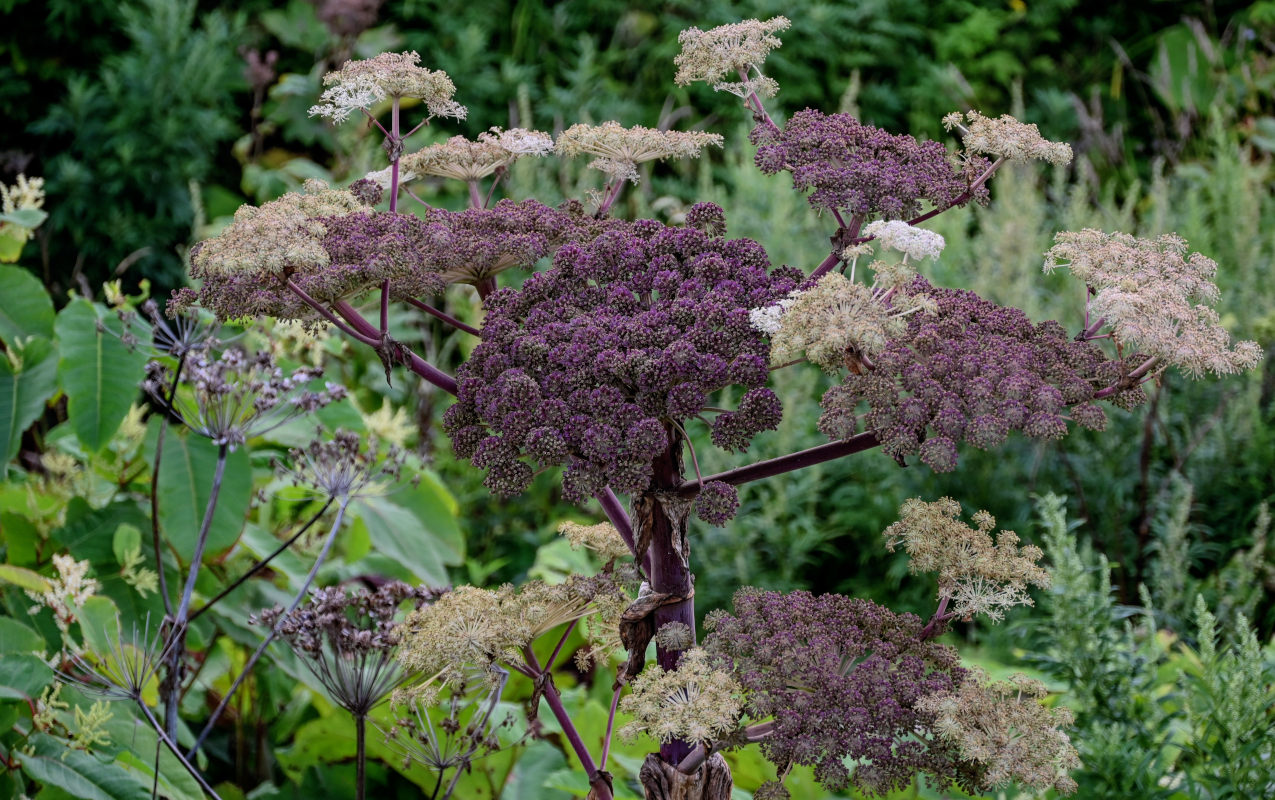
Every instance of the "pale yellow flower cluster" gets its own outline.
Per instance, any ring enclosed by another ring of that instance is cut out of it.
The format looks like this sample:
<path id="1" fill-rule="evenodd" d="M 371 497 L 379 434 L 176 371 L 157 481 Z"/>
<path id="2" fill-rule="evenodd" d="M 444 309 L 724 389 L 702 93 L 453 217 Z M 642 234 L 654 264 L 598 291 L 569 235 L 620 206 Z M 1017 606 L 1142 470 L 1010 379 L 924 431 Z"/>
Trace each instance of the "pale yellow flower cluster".
<path id="1" fill-rule="evenodd" d="M 832 374 L 848 366 L 852 368 L 865 356 L 869 358 L 883 351 L 889 340 L 902 334 L 907 326 L 906 316 L 917 311 L 932 313 L 936 310 L 931 298 L 921 295 L 894 295 L 889 306 L 882 302 L 883 289 L 854 282 L 834 271 L 821 278 L 815 286 L 796 295 L 782 312 L 777 331 L 771 334 L 771 360 L 773 364 L 784 364 L 803 356 Z M 893 265 L 897 274 L 890 277 L 899 281 L 906 279 L 907 273 Z"/>
<path id="2" fill-rule="evenodd" d="M 426 69 L 419 66 L 420 57 L 415 51 L 402 53 L 383 53 L 371 59 L 347 61 L 340 70 L 326 74 L 323 79 L 326 89 L 320 98 L 322 102 L 309 109 L 309 115 L 327 117 L 338 123 L 346 120 L 354 112 L 368 108 L 387 98 L 416 98 L 424 103 L 430 117 L 451 117 L 463 120 L 467 113 L 466 108 L 452 100 L 456 88 L 445 72 Z"/>
<path id="3" fill-rule="evenodd" d="M 586 578 L 576 576 L 563 583 L 551 585 L 541 581 L 531 581 L 518 588 L 506 585 L 494 591 L 468 586 L 457 587 L 434 603 L 413 612 L 402 625 L 399 659 L 408 669 L 433 678 L 421 689 L 426 693 L 437 690 L 437 686 L 459 684 L 474 669 L 486 670 L 498 663 L 523 663 L 521 650 L 541 635 L 562 625 L 598 614 L 615 623 L 627 600 L 617 585 L 604 577 Z"/>
<path id="4" fill-rule="evenodd" d="M 44 179 L 40 177 L 28 178 L 23 174 L 19 174 L 11 187 L 0 182 L 0 212 L 8 215 L 20 210 L 43 208 L 45 199 Z M 0 222 L 0 232 L 21 242 L 25 242 L 34 236 L 34 229 L 11 222 Z"/>
<path id="5" fill-rule="evenodd" d="M 34 614 L 43 606 L 53 610 L 55 623 L 64 634 L 78 618 L 79 610 L 87 600 L 100 590 L 100 583 L 95 579 L 86 576 L 91 565 L 88 560 L 77 561 L 69 554 L 56 554 L 51 558 L 58 576 L 48 581 L 50 587 L 43 592 L 26 591 L 27 595 L 38 604 L 28 612 Z"/>
<path id="6" fill-rule="evenodd" d="M 389 398 L 385 397 L 380 408 L 370 413 L 359 412 L 369 436 L 393 446 L 401 448 L 406 446 L 409 440 L 418 435 L 419 429 L 412 421 L 406 407 L 402 406 L 394 408 Z"/>
<path id="7" fill-rule="evenodd" d="M 598 126 L 577 123 L 558 136 L 556 147 L 558 155 L 570 157 L 586 154 L 598 157 L 587 166 L 605 172 L 613 181 L 629 180 L 636 183 L 638 179 L 637 164 L 670 158 L 697 158 L 706 146 L 722 146 L 723 138 L 719 133 L 664 131 L 638 126 L 626 128 L 611 120 Z"/>
<path id="8" fill-rule="evenodd" d="M 677 85 L 684 86 L 698 80 L 711 84 L 714 91 L 726 91 L 745 98 L 751 92 L 763 97 L 773 97 L 780 87 L 774 80 L 761 74 L 760 67 L 772 49 L 780 47 L 782 43 L 774 34 L 790 27 L 789 19 L 777 17 L 764 22 L 754 19 L 716 27 L 706 31 L 693 27 L 682 31 L 678 36 L 683 51 L 673 60 L 678 69 L 675 79 Z M 728 76 L 741 75 L 747 76 L 739 82 L 722 80 Z"/>
<path id="9" fill-rule="evenodd" d="M 27 178 L 25 174 L 19 174 L 13 186 L 7 186 L 0 182 L 0 209 L 5 213 L 11 213 L 19 209 L 38 209 L 43 207 L 45 198 L 43 177 Z"/>
<path id="10" fill-rule="evenodd" d="M 588 526 L 572 521 L 565 521 L 558 526 L 558 533 L 570 541 L 574 549 L 584 548 L 596 552 L 604 561 L 631 556 L 630 550 L 615 527 L 609 523 L 602 523 Z"/>
<path id="11" fill-rule="evenodd" d="M 642 733 L 662 743 L 677 739 L 698 743 L 709 743 L 732 732 L 737 728 L 743 708 L 743 689 L 730 672 L 714 667 L 704 649 L 694 648 L 684 653 L 675 670 L 667 671 L 654 663 L 631 681 L 631 694 L 621 699 L 620 710 L 634 719 L 620 729 L 620 736 L 627 741 L 633 741 Z"/>
<path id="12" fill-rule="evenodd" d="M 369 210 L 349 191 L 329 189 L 319 181 L 308 181 L 304 193 L 291 192 L 259 207 L 244 205 L 236 211 L 233 222 L 214 238 L 204 241 L 192 257 L 192 276 L 197 277 L 252 271 L 281 273 L 287 268 L 327 266 L 330 258 L 320 242 L 326 230 L 315 218 Z"/>
<path id="13" fill-rule="evenodd" d="M 1045 254 L 1045 272 L 1064 265 L 1096 293 L 1090 299 L 1090 313 L 1110 323 L 1115 338 L 1126 347 L 1153 357 L 1164 365 L 1177 367 L 1194 379 L 1206 373 L 1231 374 L 1254 368 L 1263 356 L 1258 343 L 1244 340 L 1231 348 L 1230 337 L 1212 306 L 1221 294 L 1213 280 L 1217 270 L 1216 262 L 1197 252 L 1188 254 L 1187 242 L 1175 233 L 1149 239 L 1089 229 L 1056 234 L 1054 246 Z"/>
<path id="14" fill-rule="evenodd" d="M 1056 165 L 1067 165 L 1073 160 L 1073 152 L 1069 144 L 1052 142 L 1043 138 L 1035 124 L 1022 123 L 1010 115 L 1003 115 L 997 119 L 985 117 L 976 111 L 970 111 L 963 115 L 957 111 L 945 116 L 941 122 L 947 130 L 959 130 L 967 152 L 987 155 L 1011 161 L 1041 160 Z"/>
<path id="15" fill-rule="evenodd" d="M 402 159 L 402 167 L 413 177 L 431 175 L 465 181 L 480 180 L 511 164 L 523 155 L 542 156 L 554 151 L 553 139 L 546 133 L 517 128 L 506 131 L 494 127 L 490 132 L 480 134 L 476 142 L 461 136 L 452 137 L 445 142 L 429 146 Z"/>
<path id="16" fill-rule="evenodd" d="M 1039 701 L 1048 693 L 1044 685 L 1017 673 L 1007 681 L 991 682 L 982 670 L 973 667 L 970 674 L 955 693 L 923 697 L 916 704 L 917 710 L 936 715 L 935 728 L 940 736 L 958 747 L 963 758 L 984 765 L 983 789 L 992 789 L 1014 782 L 1042 791 L 1053 789 L 1062 794 L 1071 794 L 1078 787 L 1067 772 L 1080 766 L 1079 758 L 1067 735 L 1061 728 L 1072 724 L 1074 718 L 1066 708 L 1048 708 Z"/>
<path id="17" fill-rule="evenodd" d="M 1026 589 L 1028 584 L 1046 589 L 1050 584 L 1050 574 L 1036 564 L 1044 553 L 1034 545 L 1019 546 L 1019 538 L 1014 531 L 1001 531 L 992 539 L 996 519 L 986 511 L 979 511 L 972 517 L 976 527 L 971 528 L 960 519 L 961 509 L 957 501 L 946 497 L 933 503 L 911 498 L 900 508 L 900 519 L 883 532 L 889 551 L 902 546 L 910 558 L 910 572 L 938 572 L 940 594 L 950 597 L 949 611 L 961 617 L 982 614 L 994 621 L 1002 620 L 1005 607 L 1034 604 Z"/>

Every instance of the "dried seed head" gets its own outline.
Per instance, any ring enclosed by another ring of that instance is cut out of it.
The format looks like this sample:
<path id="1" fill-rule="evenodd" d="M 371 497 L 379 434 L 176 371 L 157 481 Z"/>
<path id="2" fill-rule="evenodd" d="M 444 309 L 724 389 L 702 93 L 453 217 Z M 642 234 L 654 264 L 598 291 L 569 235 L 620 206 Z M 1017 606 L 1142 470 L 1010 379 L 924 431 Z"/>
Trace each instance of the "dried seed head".
<path id="1" fill-rule="evenodd" d="M 627 180 L 637 183 L 637 165 L 649 161 L 671 158 L 697 158 L 706 146 L 722 146 L 723 138 L 719 133 L 664 131 L 638 126 L 625 128 L 612 120 L 599 126 L 576 124 L 561 134 L 555 144 L 558 155 L 572 157 L 583 154 L 598 156 L 588 166 L 606 173 L 612 181 Z"/>
<path id="2" fill-rule="evenodd" d="M 955 692 L 940 693 L 921 698 L 916 704 L 918 709 L 935 716 L 933 727 L 941 738 L 956 745 L 964 759 L 977 763 L 986 769 L 980 782 L 984 789 L 992 789 L 1014 782 L 1042 791 L 1053 788 L 1061 794 L 1071 794 L 1078 788 L 1067 772 L 1080 766 L 1078 755 L 1062 728 L 1072 724 L 1072 716 L 1066 708 L 1049 708 L 1039 701 L 1048 693 L 1043 684 L 1017 673 L 1007 681 L 992 682 L 984 672 L 974 668 Z"/>
<path id="3" fill-rule="evenodd" d="M 942 121 L 947 130 L 957 129 L 963 137 L 966 152 L 987 155 L 1012 161 L 1042 160 L 1055 165 L 1066 165 L 1072 161 L 1073 155 L 1071 145 L 1048 141 L 1041 136 L 1036 125 L 1023 123 L 1008 114 L 995 119 L 985 117 L 975 110 L 963 114 L 956 112 L 946 115 Z"/>
<path id="4" fill-rule="evenodd" d="M 1221 326 L 1218 314 L 1211 306 L 1221 294 L 1213 281 L 1218 263 L 1197 252 L 1188 255 L 1187 241 L 1175 234 L 1166 234 L 1149 240 L 1118 232 L 1109 234 L 1089 228 L 1079 232 L 1059 232 L 1054 245 L 1045 255 L 1045 272 L 1064 266 L 1096 292 L 1090 299 L 1090 314 L 1108 321 L 1118 342 L 1176 367 L 1195 379 L 1209 372 L 1216 375 L 1231 374 L 1254 368 L 1264 355 L 1260 346 L 1254 341 L 1242 341 L 1231 347 L 1229 333 Z"/>
<path id="5" fill-rule="evenodd" d="M 752 19 L 738 23 L 719 26 L 706 31 L 693 27 L 682 31 L 678 36 L 683 51 L 673 60 L 678 69 L 675 79 L 676 85 L 685 86 L 695 81 L 703 81 L 712 85 L 713 91 L 727 91 L 742 97 L 754 92 L 763 97 L 775 96 L 779 88 L 777 83 L 761 74 L 760 68 L 771 50 L 778 48 L 782 43 L 774 34 L 790 27 L 789 19 L 776 17 L 765 22 Z M 750 76 L 738 82 L 724 81 L 727 76 L 733 77 L 741 73 Z"/>
<path id="6" fill-rule="evenodd" d="M 523 155 L 542 156 L 553 151 L 553 142 L 549 134 L 517 128 L 506 131 L 494 128 L 489 132 L 481 134 L 475 142 L 460 136 L 455 136 L 442 143 L 432 145 L 403 158 L 402 167 L 413 177 L 431 175 L 465 181 L 477 181 L 507 167 Z"/>
<path id="7" fill-rule="evenodd" d="M 1028 584 L 1047 589 L 1050 584 L 1050 574 L 1036 564 L 1044 553 L 1034 545 L 1018 546 L 1019 538 L 1013 531 L 1001 531 L 992 539 L 996 519 L 982 510 L 974 515 L 975 527 L 971 528 L 960 519 L 961 508 L 955 500 L 945 497 L 933 503 L 910 498 L 900 509 L 900 519 L 884 531 L 887 547 L 892 552 L 901 545 L 908 553 L 911 572 L 938 572 L 940 593 L 951 597 L 950 611 L 961 617 L 982 614 L 994 621 L 1002 620 L 1006 607 L 1034 604 L 1026 589 Z"/>
<path id="8" fill-rule="evenodd" d="M 870 358 L 885 349 L 888 341 L 901 335 L 907 330 L 906 316 L 911 309 L 926 310 L 925 298 L 898 299 L 889 305 L 882 298 L 882 293 L 869 286 L 849 280 L 837 273 L 831 271 L 812 287 L 798 294 L 782 313 L 778 331 L 771 335 L 771 360 L 773 364 L 782 364 L 803 356 L 832 374 L 848 367 L 855 372 L 865 356 Z"/>
<path id="9" fill-rule="evenodd" d="M 633 741 L 642 733 L 662 743 L 678 739 L 699 743 L 709 743 L 737 729 L 743 709 L 743 689 L 730 672 L 714 665 L 706 651 L 697 648 L 684 652 L 675 670 L 667 671 L 654 663 L 631 681 L 631 694 L 621 699 L 620 710 L 635 718 L 621 729 L 619 734 L 627 741 Z"/>
<path id="10" fill-rule="evenodd" d="M 570 541 L 574 548 L 584 548 L 594 551 L 604 560 L 628 557 L 631 552 L 615 527 L 609 523 L 604 523 L 588 526 L 567 520 L 559 525 L 558 532 Z"/>
<path id="11" fill-rule="evenodd" d="M 383 53 L 371 59 L 347 61 L 340 70 L 328 73 L 322 80 L 327 88 L 320 98 L 322 102 L 309 110 L 309 115 L 327 117 L 338 123 L 344 121 L 355 111 L 366 109 L 387 98 L 414 98 L 423 101 L 430 117 L 450 117 L 465 119 L 467 108 L 451 100 L 456 88 L 445 72 L 428 70 L 419 66 L 420 56 L 415 51 L 402 53 Z"/>

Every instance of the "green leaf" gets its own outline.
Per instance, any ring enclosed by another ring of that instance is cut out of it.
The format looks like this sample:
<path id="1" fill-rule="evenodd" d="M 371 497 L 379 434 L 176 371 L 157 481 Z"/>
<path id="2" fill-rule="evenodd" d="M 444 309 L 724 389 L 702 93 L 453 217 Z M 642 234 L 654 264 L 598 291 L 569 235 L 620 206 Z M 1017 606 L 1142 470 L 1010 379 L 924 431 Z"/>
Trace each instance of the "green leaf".
<path id="1" fill-rule="evenodd" d="M 117 563 L 122 566 L 133 556 L 140 551 L 141 543 L 141 533 L 136 526 L 125 523 L 120 525 L 113 536 L 112 547 Z"/>
<path id="2" fill-rule="evenodd" d="M 120 637 L 121 627 L 119 609 L 110 598 L 96 595 L 86 599 L 78 610 L 78 622 L 85 645 L 89 651 L 102 657 L 111 652 Z"/>
<path id="3" fill-rule="evenodd" d="M 23 432 L 42 415 L 46 404 L 56 391 L 57 361 L 53 356 L 53 346 L 49 340 L 37 337 L 27 340 L 23 346 L 13 345 L 9 354 L 20 360 L 20 365 L 16 370 L 7 357 L 0 357 L 0 448 L 1 476 L 7 471 L 7 465 L 18 452 Z"/>
<path id="4" fill-rule="evenodd" d="M 21 228 L 0 227 L 0 263 L 13 263 L 18 261 L 27 240 L 25 233 Z"/>
<path id="5" fill-rule="evenodd" d="M 175 435 L 176 431 L 170 430 L 165 438 L 158 485 L 161 531 L 183 560 L 188 562 L 193 555 L 211 489 L 211 482 L 215 472 L 219 448 L 206 439 L 195 435 Z M 228 454 L 223 480 L 206 547 L 206 554 L 218 553 L 233 545 L 243 529 L 252 493 L 252 470 L 247 447 L 242 447 Z"/>
<path id="6" fill-rule="evenodd" d="M 448 581 L 446 567 L 460 565 L 463 561 L 463 536 L 456 521 L 454 500 L 432 473 L 423 473 L 420 486 L 395 492 L 389 497 L 371 497 L 358 500 L 352 508 L 369 533 L 373 551 L 385 561 L 408 570 L 415 579 L 433 585 L 445 585 Z"/>
<path id="7" fill-rule="evenodd" d="M 81 800 L 147 800 L 150 796 L 149 789 L 143 787 L 119 765 L 102 761 L 87 752 L 67 748 L 62 741 L 46 735 L 35 735 L 30 738 L 35 745 L 35 753 L 21 756 L 22 768 L 28 775 L 41 783 L 56 787 Z"/>
<path id="8" fill-rule="evenodd" d="M 33 592 L 45 592 L 51 588 L 47 579 L 32 570 L 8 564 L 0 564 L 0 580 Z"/>
<path id="9" fill-rule="evenodd" d="M 0 617 L 0 656 L 22 653 L 39 653 L 47 650 L 47 643 L 41 635 L 29 627 L 9 617 Z"/>
<path id="10" fill-rule="evenodd" d="M 36 526 L 24 515 L 7 511 L 0 511 L 0 539 L 5 547 L 5 555 L 8 562 L 19 566 L 34 564 L 37 560 L 37 549 L 43 538 Z"/>
<path id="11" fill-rule="evenodd" d="M 110 735 L 111 747 L 119 750 L 114 756 L 116 760 L 134 780 L 148 792 L 153 784 L 155 773 L 155 753 L 159 742 L 153 728 L 123 704 L 113 706 L 113 716 L 103 724 L 103 729 Z M 161 746 L 159 783 L 161 796 L 177 800 L 201 800 L 204 796 L 198 784 L 181 765 L 168 749 Z"/>
<path id="12" fill-rule="evenodd" d="M 118 320 L 104 318 L 97 306 L 84 299 L 75 299 L 56 316 L 55 328 L 61 349 L 58 371 L 59 380 L 68 397 L 68 415 L 72 431 L 89 452 L 97 452 L 111 439 L 137 397 L 146 359 L 141 352 L 131 351 L 117 336 L 99 331 L 99 324 L 120 333 Z"/>
<path id="13" fill-rule="evenodd" d="M 9 223 L 27 229 L 34 229 L 43 223 L 48 217 L 48 213 L 41 209 L 31 208 L 24 208 L 0 214 L 0 223 Z"/>
<path id="14" fill-rule="evenodd" d="M 27 270 L 19 267 L 0 266 L 0 297 L 4 297 L 4 303 L 0 305 L 0 340 L 10 346 L 19 339 L 34 335 L 49 339 L 53 337 L 54 310 L 51 299 L 39 280 Z"/>
<path id="15" fill-rule="evenodd" d="M 38 656 L 27 654 L 14 654 L 0 657 L 0 698 L 11 699 L 30 700 L 39 697 L 43 689 L 53 681 L 53 673 L 50 667 Z"/>

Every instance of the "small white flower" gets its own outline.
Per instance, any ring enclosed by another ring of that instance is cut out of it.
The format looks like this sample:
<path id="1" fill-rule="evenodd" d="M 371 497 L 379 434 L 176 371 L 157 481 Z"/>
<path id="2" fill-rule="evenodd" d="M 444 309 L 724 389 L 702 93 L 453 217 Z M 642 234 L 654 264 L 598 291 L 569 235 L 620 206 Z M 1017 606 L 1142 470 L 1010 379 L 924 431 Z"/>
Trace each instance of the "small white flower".
<path id="1" fill-rule="evenodd" d="M 863 230 L 863 235 L 875 237 L 881 246 L 897 250 L 916 261 L 926 257 L 937 258 L 945 246 L 944 237 L 932 231 L 917 227 L 900 220 L 883 221 L 879 220 L 868 224 Z"/>

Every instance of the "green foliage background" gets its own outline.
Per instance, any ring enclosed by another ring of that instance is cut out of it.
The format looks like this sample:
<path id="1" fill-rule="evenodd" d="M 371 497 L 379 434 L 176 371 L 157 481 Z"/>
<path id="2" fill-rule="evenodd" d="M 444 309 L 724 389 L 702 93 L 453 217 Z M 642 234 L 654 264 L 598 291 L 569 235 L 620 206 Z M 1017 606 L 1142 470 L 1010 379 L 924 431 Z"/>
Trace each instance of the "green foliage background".
<path id="1" fill-rule="evenodd" d="M 671 85 L 678 30 L 782 13 L 794 20 L 771 62 L 781 116 L 808 106 L 849 111 L 890 129 L 939 138 L 938 118 L 957 107 L 1018 114 L 1051 138 L 1074 142 L 1081 157 L 1069 170 L 1007 169 L 994 180 L 991 208 L 951 211 L 932 224 L 949 242 L 931 277 L 1044 317 L 1075 321 L 1082 299 L 1063 278 L 1040 275 L 1040 258 L 1056 231 L 1091 226 L 1152 235 L 1175 230 L 1219 262 L 1223 320 L 1238 338 L 1257 338 L 1269 355 L 1256 373 L 1216 383 L 1167 378 L 1145 410 L 1114 415 L 1111 430 L 1046 445 L 1013 440 L 995 454 L 963 453 L 959 471 L 943 477 L 869 453 L 747 488 L 730 528 L 696 530 L 697 607 L 720 607 L 740 584 L 854 593 L 925 614 L 933 591 L 879 545 L 903 498 L 951 495 L 1048 547 L 1061 576 L 1053 595 L 996 629 L 963 631 L 967 655 L 994 670 L 1029 666 L 1048 676 L 1078 717 L 1083 797 L 1247 797 L 1264 779 L 1236 739 L 1271 737 L 1271 676 L 1274 575 L 1260 508 L 1275 495 L 1275 293 L 1270 276 L 1275 263 L 1275 2 L 1145 3 L 864 0 L 856 3 L 670 2 L 385 2 L 375 25 L 356 35 L 334 35 L 307 2 L 0 0 L 0 181 L 21 173 L 46 176 L 50 216 L 15 267 L 0 267 L 0 435 L 5 458 L 0 510 L 5 565 L 50 575 L 49 557 L 61 548 L 91 560 L 109 598 L 128 619 L 155 610 L 123 581 L 113 541 L 126 526 L 149 530 L 147 440 L 121 445 L 117 432 L 140 372 L 94 324 L 109 313 L 90 300 L 108 277 L 161 294 L 183 282 L 185 249 L 218 229 L 240 203 L 268 201 L 312 176 L 343 184 L 384 165 L 374 138 L 355 124 L 336 130 L 306 116 L 325 72 L 346 58 L 414 48 L 428 66 L 448 70 L 471 117 L 417 133 L 408 149 L 499 124 L 557 130 L 578 121 L 710 128 L 727 134 L 727 148 L 705 161 L 651 168 L 619 213 L 668 217 L 698 199 L 723 204 L 733 233 L 766 242 L 774 261 L 810 266 L 825 255 L 827 230 L 784 180 L 757 173 L 735 98 Z M 363 509 L 328 580 L 373 573 L 490 585 L 569 568 L 551 532 L 563 518 L 591 519 L 590 512 L 562 504 L 552 474 L 515 501 L 494 501 L 468 463 L 456 463 L 433 427 L 443 404 L 399 369 L 390 387 L 371 356 L 330 340 L 325 365 L 356 394 L 338 418 L 350 426 L 387 400 L 424 427 L 417 443 L 430 500 Z M 260 676 L 240 714 L 257 728 L 228 730 L 215 742 L 213 772 L 256 796 L 349 795 L 351 730 L 280 649 L 280 672 Z M 278 502 L 247 510 L 252 488 L 272 490 L 268 457 L 296 440 L 255 441 L 238 474 L 246 478 L 210 563 L 209 589 L 272 547 L 300 512 Z M 583 785 L 552 744 L 514 747 L 475 773 L 471 796 L 570 797 Z M 299 581 L 306 563 L 290 561 L 197 632 L 208 655 L 206 689 L 221 688 L 259 636 L 243 619 Z M 30 654 L 56 647 L 58 632 L 8 585 L 0 673 L 9 699 L 36 697 L 49 682 Z M 826 378 L 809 371 L 792 379 L 782 429 L 758 440 L 747 457 L 761 459 L 822 442 L 812 426 Z M 597 186 L 591 175 L 552 161 L 516 165 L 508 194 L 552 202 Z M 45 784 L 39 798 L 71 797 L 93 763 L 44 757 L 60 745 L 36 738 L 28 777 Z M 461 345 L 436 325 L 405 314 L 394 327 L 441 363 L 455 362 Z M 605 717 L 608 681 L 584 675 L 566 695 L 594 727 Z M 165 528 L 183 531 L 200 497 L 183 498 L 175 476 L 160 476 Z M 50 486 L 36 466 L 40 452 L 65 452 L 85 466 L 73 488 Z M 151 766 L 124 761 L 117 745 L 110 798 L 149 788 Z M 274 76 L 255 87 L 243 71 L 245 51 L 278 52 Z M 387 755 L 371 776 L 378 786 L 412 796 Z M 744 790 L 764 781 L 764 762 L 741 758 L 734 772 Z M 429 202 L 460 208 L 462 194 L 441 182 L 421 187 Z M 697 442 L 705 472 L 741 463 Z M 208 454 L 179 439 L 192 475 L 208 472 Z M 19 703 L 0 703 L 6 733 L 25 724 Z M 640 749 L 617 753 L 617 774 L 632 775 Z M 1196 595 L 1220 621 L 1216 652 Z M 807 776 L 795 776 L 794 797 L 821 797 Z M 465 293 L 448 301 L 468 320 L 479 314 Z M 12 770 L 0 779 L 0 797 L 25 786 Z M 1064 507 L 1034 500 L 1051 492 L 1067 497 Z M 430 546 L 395 538 L 409 529 Z"/>

